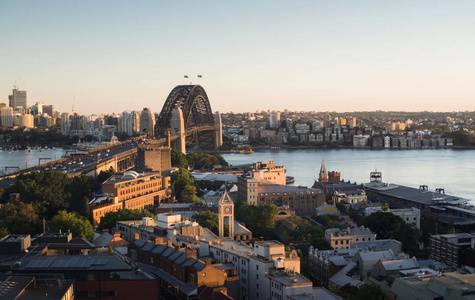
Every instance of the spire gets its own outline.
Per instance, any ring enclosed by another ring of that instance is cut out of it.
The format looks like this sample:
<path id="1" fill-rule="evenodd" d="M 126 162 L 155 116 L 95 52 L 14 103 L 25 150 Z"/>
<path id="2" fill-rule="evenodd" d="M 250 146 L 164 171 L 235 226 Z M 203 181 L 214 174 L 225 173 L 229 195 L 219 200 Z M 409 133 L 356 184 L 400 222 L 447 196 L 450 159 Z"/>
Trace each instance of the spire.
<path id="1" fill-rule="evenodd" d="M 322 182 L 328 182 L 328 177 L 324 162 L 323 158 L 322 160 L 321 168 L 320 170 L 319 177 L 319 181 Z"/>

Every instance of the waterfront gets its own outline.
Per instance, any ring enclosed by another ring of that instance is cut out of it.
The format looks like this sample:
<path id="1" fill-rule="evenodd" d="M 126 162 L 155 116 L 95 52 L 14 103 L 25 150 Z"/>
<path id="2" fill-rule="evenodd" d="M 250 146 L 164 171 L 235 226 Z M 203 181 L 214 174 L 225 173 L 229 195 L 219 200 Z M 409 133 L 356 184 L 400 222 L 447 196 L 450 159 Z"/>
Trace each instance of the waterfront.
<path id="1" fill-rule="evenodd" d="M 42 163 L 49 162 L 49 159 L 54 160 L 60 159 L 62 155 L 65 155 L 67 149 L 61 148 L 48 149 L 15 150 L 11 150 L 5 149 L 1 150 L 0 155 L 0 163 L 2 173 L 5 167 L 20 167 L 20 169 L 24 169 L 30 167 L 38 165 L 40 158 Z M 10 173 L 14 170 L 9 170 Z"/>
<path id="2" fill-rule="evenodd" d="M 296 177 L 294 185 L 312 186 L 314 181 L 318 176 L 322 160 L 324 159 L 327 171 L 336 171 L 341 172 L 341 178 L 347 181 L 361 183 L 368 182 L 370 172 L 376 169 L 382 172 L 383 181 L 417 188 L 421 185 L 427 185 L 432 192 L 437 188 L 444 188 L 446 193 L 471 200 L 475 205 L 475 187 L 474 183 L 475 173 L 475 150 L 432 149 L 418 150 L 395 150 L 339 149 L 297 149 L 295 150 L 265 150 L 257 151 L 251 154 L 243 154 L 231 153 L 222 155 L 230 164 L 235 165 L 263 161 L 273 160 L 279 165 L 285 166 L 288 176 Z"/>

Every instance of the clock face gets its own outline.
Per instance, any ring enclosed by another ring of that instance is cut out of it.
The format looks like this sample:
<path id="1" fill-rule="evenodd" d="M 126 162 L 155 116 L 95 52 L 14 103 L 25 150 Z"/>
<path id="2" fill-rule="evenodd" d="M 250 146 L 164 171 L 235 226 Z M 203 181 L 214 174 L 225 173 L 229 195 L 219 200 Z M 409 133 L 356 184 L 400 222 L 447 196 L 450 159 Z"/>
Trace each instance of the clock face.
<path id="1" fill-rule="evenodd" d="M 231 213 L 231 208 L 228 206 L 224 208 L 224 212 L 228 214 Z"/>

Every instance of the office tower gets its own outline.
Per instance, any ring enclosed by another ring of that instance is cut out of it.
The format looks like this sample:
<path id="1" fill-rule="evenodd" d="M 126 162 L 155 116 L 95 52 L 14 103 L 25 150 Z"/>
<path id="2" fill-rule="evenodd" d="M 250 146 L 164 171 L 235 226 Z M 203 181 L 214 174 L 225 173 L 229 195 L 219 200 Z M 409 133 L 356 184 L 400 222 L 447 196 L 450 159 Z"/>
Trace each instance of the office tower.
<path id="1" fill-rule="evenodd" d="M 18 107 L 23 107 L 25 110 L 27 107 L 27 92 L 25 91 L 19 91 L 18 88 L 14 88 L 12 91 L 12 95 L 9 96 L 10 108 L 11 106 L 14 110 L 15 109 Z"/>
<path id="2" fill-rule="evenodd" d="M 9 127 L 13 127 L 13 108 L 11 107 L 2 107 L 0 110 L 1 121 L 1 125 L 4 126 Z"/>
<path id="3" fill-rule="evenodd" d="M 131 115 L 132 129 L 133 135 L 137 135 L 140 134 L 140 120 L 141 112 L 139 111 L 134 111 L 136 110 L 132 111 Z"/>
<path id="4" fill-rule="evenodd" d="M 51 117 L 54 117 L 53 106 L 54 105 L 43 105 L 43 113 L 47 114 Z"/>
<path id="5" fill-rule="evenodd" d="M 69 118 L 69 113 L 66 112 L 61 114 L 61 132 L 63 135 L 67 135 L 69 132 L 70 125 Z"/>
<path id="6" fill-rule="evenodd" d="M 149 108 L 144 108 L 142 111 L 140 118 L 140 124 L 141 134 L 147 134 L 149 138 L 154 136 L 154 131 L 155 119 L 154 115 Z"/>

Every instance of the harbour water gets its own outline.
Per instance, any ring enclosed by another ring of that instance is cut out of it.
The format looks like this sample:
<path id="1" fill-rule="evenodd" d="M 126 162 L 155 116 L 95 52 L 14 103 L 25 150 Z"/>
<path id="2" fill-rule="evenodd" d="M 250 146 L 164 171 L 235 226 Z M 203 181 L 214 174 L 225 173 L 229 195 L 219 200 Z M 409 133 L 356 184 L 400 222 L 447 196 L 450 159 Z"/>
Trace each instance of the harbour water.
<path id="1" fill-rule="evenodd" d="M 475 150 L 430 149 L 418 150 L 378 150 L 356 149 L 307 149 L 283 150 L 271 150 L 257 151 L 251 154 L 223 154 L 224 158 L 233 165 L 273 160 L 276 164 L 285 166 L 288 176 L 292 176 L 296 179 L 294 185 L 312 186 L 319 172 L 323 158 L 327 171 L 337 171 L 341 173 L 342 180 L 360 183 L 369 182 L 369 174 L 376 169 L 382 172 L 383 182 L 392 183 L 418 188 L 422 185 L 427 185 L 430 191 L 435 191 L 436 187 L 446 189 L 444 193 L 472 200 L 471 203 L 475 205 Z"/>
<path id="2" fill-rule="evenodd" d="M 370 172 L 376 169 L 382 172 L 383 181 L 417 188 L 421 185 L 427 185 L 432 192 L 437 188 L 443 188 L 447 194 L 469 199 L 475 205 L 475 150 L 430 149 L 420 150 L 378 150 L 356 149 L 300 149 L 290 150 L 282 149 L 257 151 L 251 154 L 245 154 L 231 153 L 222 155 L 230 164 L 234 165 L 273 160 L 279 165 L 285 166 L 288 175 L 295 178 L 295 185 L 312 186 L 319 173 L 322 159 L 324 159 L 327 171 L 340 171 L 342 180 L 360 183 L 368 182 Z M 13 151 L 4 149 L 0 153 L 0 167 L 3 172 L 5 167 L 18 167 L 22 169 L 37 165 L 40 158 L 42 163 L 52 160 L 59 159 L 66 153 L 66 149 L 56 148 L 54 149 L 38 149 Z"/>
<path id="3" fill-rule="evenodd" d="M 27 150 L 10 150 L 5 148 L 0 151 L 0 162 L 1 172 L 4 172 L 4 167 L 19 167 L 22 169 L 35 166 L 39 164 L 39 162 L 44 163 L 48 162 L 50 159 L 54 161 L 61 158 L 62 156 L 66 154 L 66 149 L 61 148 L 47 149 L 42 149 L 34 148 Z"/>

